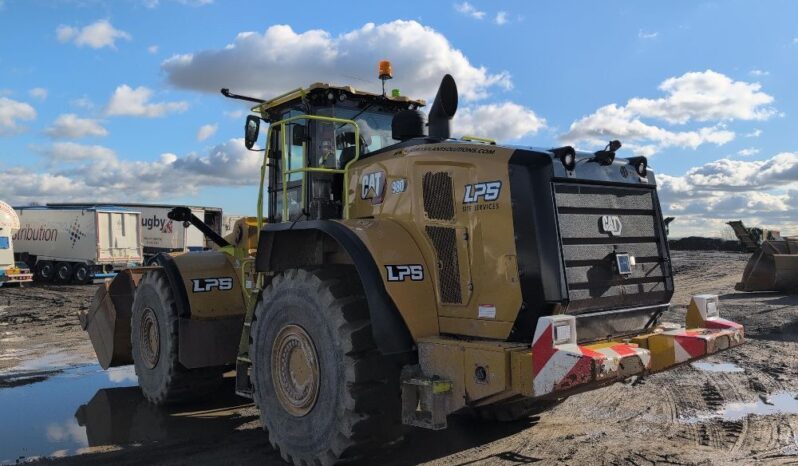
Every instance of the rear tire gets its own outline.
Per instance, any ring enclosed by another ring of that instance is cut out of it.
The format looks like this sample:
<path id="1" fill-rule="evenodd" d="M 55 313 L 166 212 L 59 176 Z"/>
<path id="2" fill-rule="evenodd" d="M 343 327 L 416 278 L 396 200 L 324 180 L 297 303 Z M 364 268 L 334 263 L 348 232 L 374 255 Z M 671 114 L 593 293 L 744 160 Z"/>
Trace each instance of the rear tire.
<path id="1" fill-rule="evenodd" d="M 286 461 L 299 465 L 312 464 L 330 465 L 341 459 L 357 457 L 367 450 L 395 440 L 401 435 L 401 398 L 399 382 L 400 365 L 382 355 L 378 350 L 372 336 L 367 303 L 356 273 L 351 267 L 335 267 L 312 271 L 291 269 L 277 276 L 266 289 L 257 305 L 251 335 L 252 378 L 256 403 L 259 407 L 262 424 L 269 434 L 269 440 Z"/>
<path id="2" fill-rule="evenodd" d="M 55 275 L 54 279 L 56 283 L 61 284 L 66 284 L 70 282 L 72 278 L 73 272 L 73 267 L 71 263 L 67 262 L 59 262 L 55 268 Z"/>
<path id="3" fill-rule="evenodd" d="M 44 283 L 48 283 L 52 281 L 55 275 L 55 264 L 51 261 L 40 261 L 36 263 L 34 271 L 34 277 L 36 281 Z"/>
<path id="4" fill-rule="evenodd" d="M 73 282 L 76 284 L 86 284 L 93 280 L 92 279 L 91 269 L 86 263 L 80 263 L 75 266 L 73 273 Z"/>
<path id="5" fill-rule="evenodd" d="M 146 399 L 156 405 L 160 405 L 198 400 L 214 392 L 222 382 L 224 367 L 189 369 L 182 366 L 179 361 L 178 323 L 179 319 L 173 293 L 166 276 L 159 270 L 145 273 L 136 290 L 132 308 L 131 331 L 132 355 L 139 384 Z"/>

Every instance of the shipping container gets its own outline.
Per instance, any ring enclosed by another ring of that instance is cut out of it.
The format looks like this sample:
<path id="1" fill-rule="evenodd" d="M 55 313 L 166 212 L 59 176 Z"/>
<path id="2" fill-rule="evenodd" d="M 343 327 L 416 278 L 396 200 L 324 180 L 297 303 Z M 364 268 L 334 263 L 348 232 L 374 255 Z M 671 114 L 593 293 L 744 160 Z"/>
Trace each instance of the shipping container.
<path id="1" fill-rule="evenodd" d="M 13 236 L 16 254 L 19 260 L 24 260 L 34 271 L 34 279 L 44 281 L 87 283 L 99 274 L 106 274 L 126 267 L 140 265 L 143 260 L 139 212 L 117 207 L 64 207 L 36 206 L 36 207 L 16 207 L 20 222 L 20 228 Z"/>
<path id="2" fill-rule="evenodd" d="M 0 286 L 7 284 L 21 284 L 32 281 L 32 274 L 29 267 L 24 263 L 17 262 L 15 258 L 12 235 L 20 229 L 19 217 L 11 206 L 0 200 Z"/>
<path id="3" fill-rule="evenodd" d="M 142 243 L 145 261 L 149 262 L 158 253 L 182 252 L 202 250 L 212 247 L 202 232 L 192 225 L 174 221 L 168 218 L 168 213 L 179 205 L 123 203 L 108 204 L 118 208 L 124 208 L 140 212 Z M 222 235 L 222 209 L 213 207 L 190 206 L 191 212 L 217 233 Z M 100 204 L 59 204 L 49 203 L 48 207 L 100 207 Z"/>

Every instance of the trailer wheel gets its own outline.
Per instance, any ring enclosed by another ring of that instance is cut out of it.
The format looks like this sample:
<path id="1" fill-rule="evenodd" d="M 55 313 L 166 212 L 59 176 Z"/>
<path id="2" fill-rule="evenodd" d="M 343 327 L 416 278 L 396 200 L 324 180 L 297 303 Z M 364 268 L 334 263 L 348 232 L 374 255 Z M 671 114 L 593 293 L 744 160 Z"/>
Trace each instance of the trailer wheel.
<path id="1" fill-rule="evenodd" d="M 205 397 L 215 391 L 221 385 L 224 367 L 188 369 L 179 364 L 178 316 L 173 292 L 165 275 L 159 271 L 145 273 L 136 290 L 132 308 L 131 335 L 133 361 L 139 384 L 146 399 L 157 405 L 191 401 Z"/>
<path id="2" fill-rule="evenodd" d="M 59 262 L 55 268 L 55 276 L 54 278 L 56 283 L 63 284 L 69 283 L 72 278 L 73 271 L 73 267 L 71 263 L 67 262 Z"/>
<path id="3" fill-rule="evenodd" d="M 55 275 L 55 264 L 51 261 L 40 261 L 36 263 L 35 270 L 34 274 L 37 281 L 46 283 L 52 281 Z"/>
<path id="4" fill-rule="evenodd" d="M 77 284 L 88 284 L 91 280 L 91 271 L 90 266 L 84 263 L 80 263 L 75 266 L 73 273 L 73 282 Z"/>
<path id="5" fill-rule="evenodd" d="M 268 432 L 270 443 L 279 450 L 283 459 L 296 465 L 315 464 L 330 465 L 341 459 L 357 457 L 364 451 L 394 440 L 401 435 L 401 399 L 399 381 L 400 365 L 382 355 L 378 350 L 372 336 L 367 303 L 357 276 L 351 266 L 310 270 L 291 269 L 275 277 L 264 293 L 256 308 L 251 334 L 252 377 L 255 401 L 259 408 L 262 425 Z"/>

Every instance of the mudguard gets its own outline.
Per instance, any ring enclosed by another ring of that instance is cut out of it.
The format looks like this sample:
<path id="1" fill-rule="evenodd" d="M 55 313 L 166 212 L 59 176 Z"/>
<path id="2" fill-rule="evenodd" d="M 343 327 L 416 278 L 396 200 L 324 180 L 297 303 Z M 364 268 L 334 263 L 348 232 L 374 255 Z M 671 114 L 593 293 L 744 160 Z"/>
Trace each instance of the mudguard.
<path id="1" fill-rule="evenodd" d="M 428 266 L 414 240 L 398 223 L 391 220 L 362 219 L 358 220 L 319 220 L 265 225 L 261 233 L 255 268 L 260 272 L 276 272 L 285 268 L 318 265 L 324 263 L 324 250 L 318 249 L 314 255 L 306 243 L 291 248 L 290 264 L 286 261 L 284 252 L 292 241 L 304 234 L 321 234 L 330 238 L 347 253 L 355 267 L 364 289 L 369 306 L 373 335 L 382 354 L 397 354 L 412 351 L 418 338 L 438 334 L 438 319 L 434 304 L 436 300 Z M 315 238 L 315 244 L 323 244 Z"/>

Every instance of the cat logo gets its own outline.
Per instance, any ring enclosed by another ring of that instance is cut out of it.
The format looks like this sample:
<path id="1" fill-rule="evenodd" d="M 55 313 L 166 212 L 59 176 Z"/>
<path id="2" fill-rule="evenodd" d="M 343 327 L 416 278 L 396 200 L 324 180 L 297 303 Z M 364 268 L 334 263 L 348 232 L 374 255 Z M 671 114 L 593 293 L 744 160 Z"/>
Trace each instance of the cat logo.
<path id="1" fill-rule="evenodd" d="M 233 281 L 232 277 L 219 277 L 217 278 L 208 278 L 192 279 L 192 290 L 194 293 L 205 292 L 209 292 L 217 289 L 220 291 L 227 291 L 233 289 Z"/>
<path id="2" fill-rule="evenodd" d="M 370 200 L 372 205 L 381 204 L 383 201 L 386 183 L 384 171 L 377 171 L 364 174 L 361 179 L 361 200 Z"/>
<path id="3" fill-rule="evenodd" d="M 621 221 L 619 217 L 614 215 L 605 215 L 600 218 L 601 231 L 608 234 L 617 236 L 621 234 L 622 230 L 622 225 Z"/>

